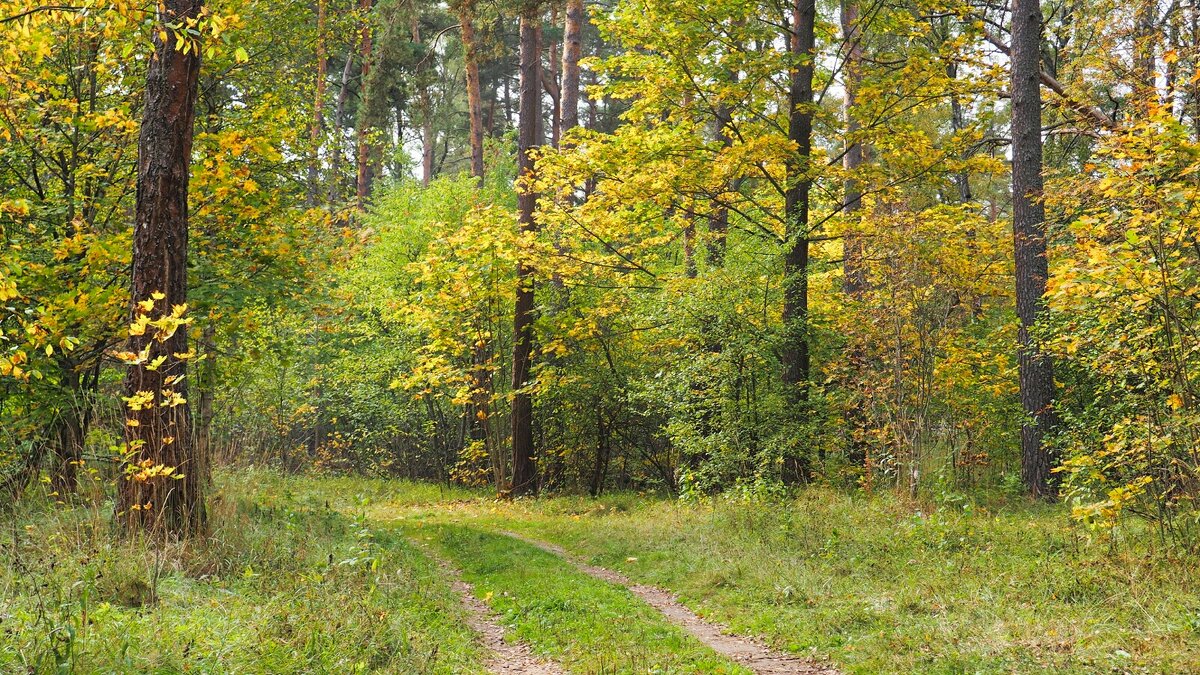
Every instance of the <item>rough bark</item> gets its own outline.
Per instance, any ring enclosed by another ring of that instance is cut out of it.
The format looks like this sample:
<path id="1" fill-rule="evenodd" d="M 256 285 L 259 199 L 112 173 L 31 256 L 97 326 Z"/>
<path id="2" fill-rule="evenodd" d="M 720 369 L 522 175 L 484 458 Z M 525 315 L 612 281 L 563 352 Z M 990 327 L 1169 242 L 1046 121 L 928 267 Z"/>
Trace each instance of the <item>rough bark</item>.
<path id="1" fill-rule="evenodd" d="M 583 0 L 568 0 L 565 15 L 562 63 L 561 110 L 561 122 L 563 134 L 579 125 L 580 73 L 580 62 L 582 54 L 582 31 L 585 19 Z"/>
<path id="2" fill-rule="evenodd" d="M 533 269 L 523 262 L 518 265 L 518 283 L 515 306 L 512 367 L 513 371 L 513 398 L 511 420 L 513 467 L 511 493 L 515 496 L 536 493 L 537 487 L 531 394 L 527 389 L 531 374 L 534 340 L 535 298 Z M 535 168 L 531 152 L 538 144 L 541 113 L 540 52 L 539 38 L 540 16 L 534 4 L 525 8 L 520 19 L 520 78 L 518 146 L 519 150 L 518 175 L 525 180 L 532 179 Z M 518 202 L 520 227 L 524 233 L 536 230 L 534 218 L 537 196 L 527 185 L 520 189 Z"/>
<path id="3" fill-rule="evenodd" d="M 166 297 L 156 302 L 151 315 L 159 317 L 187 301 L 188 186 L 198 76 L 200 68 L 199 49 L 177 50 L 173 36 L 161 41 L 156 32 L 154 43 L 156 55 L 148 65 L 145 106 L 140 133 L 132 264 L 132 318 L 138 315 L 137 303 L 161 292 Z M 180 478 L 160 476 L 146 480 L 120 479 L 117 503 L 117 519 L 129 530 L 153 531 L 174 536 L 202 532 L 206 521 L 204 498 L 193 446 L 188 403 L 168 407 L 161 392 L 174 390 L 186 400 L 186 361 L 175 356 L 188 352 L 187 328 L 180 328 L 166 341 L 155 340 L 152 329 L 130 339 L 130 350 L 136 353 L 148 348 L 151 362 L 161 356 L 163 363 L 152 371 L 147 364 L 131 366 L 124 383 L 124 394 L 129 397 L 149 391 L 155 405 L 127 413 L 132 423 L 125 427 L 125 440 L 135 463 L 173 467 Z M 200 15 L 202 0 L 166 0 L 160 4 L 159 25 L 177 24 Z"/>
<path id="4" fill-rule="evenodd" d="M 1042 354 L 1031 339 L 1030 331 L 1038 318 L 1046 288 L 1048 270 L 1043 201 L 1040 70 L 1041 11 L 1040 0 L 1013 0 L 1011 57 L 1013 222 L 1017 312 L 1019 319 L 1018 361 L 1020 397 L 1026 417 L 1021 430 L 1022 476 L 1029 493 L 1039 497 L 1053 497 L 1056 491 L 1051 474 L 1053 460 L 1044 444 L 1045 433 L 1054 426 L 1055 419 L 1052 407 L 1054 388 L 1052 366 L 1048 356 Z"/>
<path id="5" fill-rule="evenodd" d="M 815 35 L 815 0 L 797 0 L 794 6 L 790 51 L 795 61 L 790 74 L 788 138 L 796 145 L 796 150 L 787 168 L 788 185 L 785 197 L 785 219 L 787 224 L 784 261 L 785 276 L 783 317 L 785 340 L 782 357 L 783 381 L 794 406 L 800 409 L 809 396 L 810 362 L 807 324 L 808 314 L 809 198 L 811 179 L 808 175 L 812 141 L 812 114 Z"/>

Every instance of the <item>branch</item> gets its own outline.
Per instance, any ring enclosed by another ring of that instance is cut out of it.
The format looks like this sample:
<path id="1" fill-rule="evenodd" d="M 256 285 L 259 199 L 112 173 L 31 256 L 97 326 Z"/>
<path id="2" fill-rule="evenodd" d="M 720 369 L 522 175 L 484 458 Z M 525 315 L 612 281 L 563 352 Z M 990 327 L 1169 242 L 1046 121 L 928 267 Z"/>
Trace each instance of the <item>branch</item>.
<path id="1" fill-rule="evenodd" d="M 9 17 L 0 18 L 0 24 L 8 23 L 19 20 L 25 17 L 36 13 L 56 11 L 81 11 L 85 8 L 65 5 L 45 5 L 32 8 L 25 11 Z"/>
<path id="2" fill-rule="evenodd" d="M 1113 119 L 1097 107 L 1075 99 L 1068 94 L 1064 86 L 1054 77 L 1044 69 L 1040 69 L 1040 79 L 1043 84 L 1063 99 L 1067 106 L 1104 128 L 1110 130 L 1115 128 L 1116 124 Z M 994 35 L 985 29 L 983 33 L 986 40 L 1007 56 L 1011 56 L 1010 48 Z"/>

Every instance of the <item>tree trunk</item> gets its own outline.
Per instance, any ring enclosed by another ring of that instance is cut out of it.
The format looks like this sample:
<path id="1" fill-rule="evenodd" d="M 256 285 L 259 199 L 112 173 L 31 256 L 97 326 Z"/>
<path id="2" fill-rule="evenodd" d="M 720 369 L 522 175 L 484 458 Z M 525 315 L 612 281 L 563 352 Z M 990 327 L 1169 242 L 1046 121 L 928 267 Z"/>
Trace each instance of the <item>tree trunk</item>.
<path id="1" fill-rule="evenodd" d="M 485 173 L 484 156 L 484 135 L 481 87 L 474 21 L 475 4 L 474 0 L 466 0 L 459 5 L 459 15 L 464 52 L 469 124 L 469 135 L 471 155 L 471 173 L 476 177 L 479 187 L 483 186 Z"/>
<path id="2" fill-rule="evenodd" d="M 1036 497 L 1054 497 L 1057 491 L 1050 472 L 1054 461 L 1044 446 L 1044 436 L 1056 423 L 1052 407 L 1054 388 L 1051 360 L 1031 341 L 1030 331 L 1037 319 L 1046 289 L 1048 271 L 1043 201 L 1040 70 L 1041 17 L 1040 0 L 1013 0 L 1011 57 L 1013 222 L 1017 312 L 1019 319 L 1018 361 L 1020 396 L 1026 418 L 1021 430 L 1022 476 L 1029 492 Z"/>
<path id="3" fill-rule="evenodd" d="M 51 472 L 51 488 L 62 497 L 75 493 L 78 488 L 78 474 L 82 461 L 86 435 L 89 429 L 93 412 L 94 395 L 97 389 L 100 371 L 100 361 L 87 368 L 81 365 L 65 360 L 60 362 L 62 382 L 70 398 L 52 428 L 54 451 L 54 465 Z"/>
<path id="4" fill-rule="evenodd" d="M 714 268 L 723 266 L 726 252 L 729 221 L 729 211 L 727 206 L 722 200 L 726 198 L 723 194 L 719 199 L 714 199 L 709 217 L 708 228 L 708 238 L 706 242 L 707 256 L 707 263 Z M 714 112 L 716 128 L 716 136 L 726 151 L 733 146 L 736 131 L 733 126 L 732 110 L 727 102 L 723 100 L 716 105 Z M 728 192 L 737 192 L 740 188 L 740 179 L 735 179 L 725 186 Z M 735 69 L 727 73 L 731 83 L 736 84 L 739 80 L 739 74 Z M 738 18 L 737 25 L 741 25 L 742 21 Z"/>
<path id="5" fill-rule="evenodd" d="M 145 108 L 140 132 L 131 284 L 132 320 L 140 315 L 138 303 L 153 299 L 158 292 L 166 296 L 154 303 L 152 318 L 171 314 L 173 308 L 187 303 L 188 186 L 200 58 L 197 44 L 186 52 L 176 49 L 174 35 L 162 40 L 155 31 L 155 56 L 148 65 Z M 194 450 L 186 391 L 186 361 L 176 356 L 188 352 L 188 330 L 183 325 L 170 338 L 156 339 L 153 328 L 130 338 L 130 352 L 149 350 L 149 362 L 131 366 L 124 383 L 125 397 L 150 396 L 154 405 L 130 411 L 124 437 L 136 465 L 172 467 L 176 476 L 122 477 L 118 483 L 117 518 L 129 530 L 155 531 L 174 536 L 202 532 L 207 518 Z M 158 23 L 164 27 L 199 17 L 202 0 L 164 0 L 160 5 Z M 177 393 L 184 403 L 169 405 L 170 392 Z M 162 364 L 153 371 L 147 366 L 161 358 Z"/>
<path id="6" fill-rule="evenodd" d="M 370 155 L 369 140 L 370 126 L 368 98 L 370 94 L 368 84 L 372 47 L 370 15 L 373 0 L 360 0 L 360 9 L 362 16 L 360 52 L 361 65 L 360 96 L 357 135 L 357 171 L 356 190 L 357 206 L 359 210 L 364 210 L 370 195 L 372 178 L 370 168 Z"/>
<path id="7" fill-rule="evenodd" d="M 327 23 L 327 0 L 317 0 L 317 29 L 316 60 L 317 70 L 313 122 L 310 130 L 311 154 L 308 169 L 308 187 L 307 204 L 310 209 L 316 206 L 320 175 L 320 153 L 321 139 L 325 126 L 323 114 L 328 64 L 326 29 Z"/>
<path id="8" fill-rule="evenodd" d="M 585 17 L 583 0 L 568 0 L 566 6 L 562 63 L 561 108 L 561 122 L 563 134 L 579 125 L 580 73 L 580 62 L 582 54 L 582 33 Z"/>
<path id="9" fill-rule="evenodd" d="M 729 221 L 728 209 L 723 200 L 727 197 L 723 194 L 718 198 L 713 200 L 708 220 L 708 236 L 706 242 L 706 259 L 709 266 L 717 269 L 723 265 L 725 256 Z M 716 133 L 724 149 L 729 149 L 733 144 L 732 114 L 727 104 L 721 101 L 715 109 Z M 736 74 L 730 73 L 731 78 L 736 78 Z"/>
<path id="10" fill-rule="evenodd" d="M 534 335 L 535 303 L 533 270 L 523 262 L 518 264 L 518 283 L 514 315 L 512 404 L 511 425 L 513 456 L 513 472 L 511 492 L 514 496 L 537 493 L 531 394 L 527 389 L 531 375 Z M 534 6 L 525 8 L 520 20 L 520 80 L 518 145 L 519 149 L 518 175 L 522 178 L 531 181 L 535 168 L 531 152 L 538 144 L 541 111 L 540 50 L 539 39 L 540 17 Z M 519 221 L 522 232 L 533 232 L 537 228 L 534 219 L 537 197 L 529 185 L 521 186 L 519 197 Z"/>
<path id="11" fill-rule="evenodd" d="M 548 59 L 549 73 L 543 73 L 542 82 L 544 88 L 551 97 L 551 136 L 550 145 L 558 149 L 562 131 L 561 96 L 561 82 L 560 78 L 561 60 L 558 52 L 559 48 L 558 42 L 551 42 L 549 46 Z M 558 4 L 552 4 L 550 10 L 550 25 L 555 26 L 558 21 Z"/>
<path id="12" fill-rule="evenodd" d="M 209 319 L 202 328 L 200 349 L 205 356 L 205 360 L 197 365 L 198 405 L 199 412 L 195 437 L 196 447 L 195 451 L 200 467 L 200 477 L 206 486 L 211 484 L 213 459 L 212 427 L 214 416 L 214 407 L 216 380 L 215 324 Z"/>
<path id="13" fill-rule="evenodd" d="M 328 202 L 332 207 L 340 200 L 341 186 L 341 178 L 339 174 L 343 158 L 342 135 L 342 127 L 353 65 L 353 47 L 347 53 L 335 108 L 333 134 L 333 144 L 330 161 L 330 171 L 328 191 Z"/>
<path id="14" fill-rule="evenodd" d="M 1146 110 L 1149 105 L 1158 101 L 1158 95 L 1156 79 L 1156 53 L 1160 35 L 1157 24 L 1158 0 L 1137 0 L 1138 3 L 1134 19 L 1135 25 L 1133 52 L 1135 85 L 1134 83 L 1135 109 Z"/>
<path id="15" fill-rule="evenodd" d="M 811 151 L 813 86 L 815 35 L 815 0 L 795 0 L 790 49 L 794 62 L 790 76 L 788 136 L 797 148 L 789 165 L 785 207 L 786 234 L 784 268 L 785 276 L 783 317 L 785 336 L 783 355 L 783 380 L 793 404 L 799 407 L 808 400 L 810 371 L 807 318 L 808 313 L 809 203 L 811 179 L 808 175 Z"/>
<path id="16" fill-rule="evenodd" d="M 864 147 L 856 137 L 860 129 L 855 110 L 857 92 L 861 85 L 863 52 L 861 42 L 862 36 L 859 7 L 855 0 L 843 0 L 841 7 L 841 25 L 845 54 L 843 115 L 847 137 L 843 165 L 846 172 L 843 187 L 843 215 L 853 223 L 861 209 L 862 189 L 857 174 L 864 160 Z M 843 287 L 845 294 L 857 299 L 867 289 L 867 279 L 862 260 L 862 242 L 856 222 L 845 232 L 843 263 Z"/>

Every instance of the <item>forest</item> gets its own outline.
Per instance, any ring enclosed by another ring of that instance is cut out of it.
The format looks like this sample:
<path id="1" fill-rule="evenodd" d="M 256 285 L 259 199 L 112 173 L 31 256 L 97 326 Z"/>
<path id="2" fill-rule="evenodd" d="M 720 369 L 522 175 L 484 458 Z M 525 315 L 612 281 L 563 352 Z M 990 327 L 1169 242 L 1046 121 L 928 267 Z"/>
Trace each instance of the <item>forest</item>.
<path id="1" fill-rule="evenodd" d="M 67 0 L 0 0 L 0 673 L 758 673 L 1200 673 L 1200 0 Z"/>

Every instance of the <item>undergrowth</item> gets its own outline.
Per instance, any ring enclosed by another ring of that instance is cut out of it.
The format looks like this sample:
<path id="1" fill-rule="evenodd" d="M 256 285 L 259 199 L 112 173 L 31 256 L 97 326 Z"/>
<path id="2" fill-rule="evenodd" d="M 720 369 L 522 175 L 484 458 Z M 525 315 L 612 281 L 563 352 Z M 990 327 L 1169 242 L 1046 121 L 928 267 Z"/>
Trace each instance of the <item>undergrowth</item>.
<path id="1" fill-rule="evenodd" d="M 254 471 L 223 475 L 211 507 L 213 530 L 210 538 L 162 545 L 116 536 L 111 524 L 111 504 L 100 498 L 70 506 L 35 497 L 20 502 L 0 536 L 0 672 L 178 672 L 247 673 L 326 672 L 459 673 L 481 671 L 480 655 L 442 572 L 401 538 L 365 519 L 327 508 L 323 500 L 275 489 L 283 483 L 270 474 Z"/>

